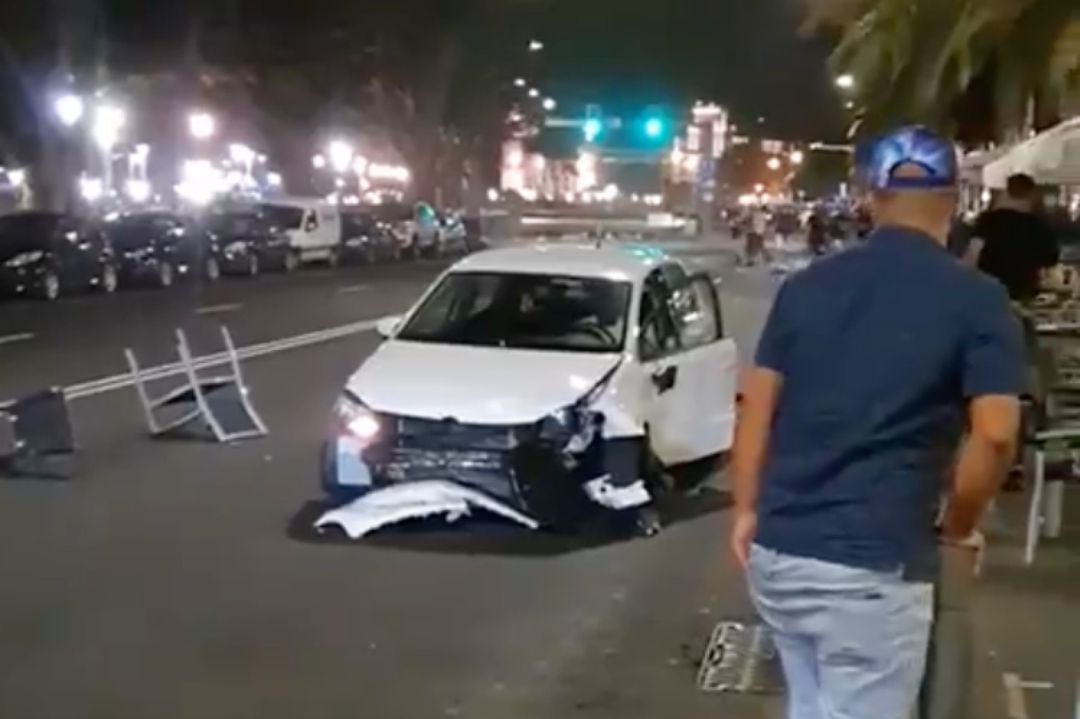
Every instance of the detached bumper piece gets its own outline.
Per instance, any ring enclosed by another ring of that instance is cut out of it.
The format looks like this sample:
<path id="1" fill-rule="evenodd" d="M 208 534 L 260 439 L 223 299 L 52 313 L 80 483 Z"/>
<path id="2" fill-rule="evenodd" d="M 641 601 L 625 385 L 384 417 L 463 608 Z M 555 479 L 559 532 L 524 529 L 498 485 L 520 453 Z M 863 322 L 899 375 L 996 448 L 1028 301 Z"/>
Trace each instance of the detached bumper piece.
<path id="1" fill-rule="evenodd" d="M 153 436 L 179 435 L 212 439 L 223 443 L 264 436 L 269 432 L 252 404 L 240 367 L 238 355 L 229 332 L 223 325 L 221 330 L 226 352 L 210 357 L 194 359 L 186 336 L 182 330 L 176 329 L 177 349 L 184 379 L 181 384 L 156 397 L 150 394 L 149 383 L 159 377 L 144 371 L 131 348 L 124 351 L 149 431 Z M 228 366 L 228 373 L 209 377 L 198 374 L 199 366 L 222 365 Z"/>
<path id="2" fill-rule="evenodd" d="M 61 389 L 52 389 L 27 396 L 0 408 L 0 476 L 11 478 L 66 480 L 72 477 L 76 447 L 66 397 Z"/>
<path id="3" fill-rule="evenodd" d="M 597 511 L 637 509 L 653 501 L 640 476 L 643 439 L 633 438 L 610 440 L 603 437 L 603 416 L 586 412 L 579 420 L 559 422 L 552 417 L 534 425 L 471 425 L 454 422 L 381 415 L 379 419 L 384 431 L 378 442 L 362 449 L 358 441 L 346 435 L 326 443 L 323 462 L 323 485 L 329 495 L 346 504 L 320 519 L 346 528 L 338 515 L 354 503 L 364 512 L 381 505 L 380 496 L 419 484 L 447 499 L 447 484 L 468 495 L 445 500 L 493 511 L 474 498 L 480 496 L 506 511 L 529 519 L 534 525 L 573 531 Z M 377 525 L 438 514 L 455 515 L 447 505 L 436 502 L 437 510 L 421 502 L 397 508 L 391 513 L 395 519 Z M 369 527 L 367 518 L 355 526 Z"/>

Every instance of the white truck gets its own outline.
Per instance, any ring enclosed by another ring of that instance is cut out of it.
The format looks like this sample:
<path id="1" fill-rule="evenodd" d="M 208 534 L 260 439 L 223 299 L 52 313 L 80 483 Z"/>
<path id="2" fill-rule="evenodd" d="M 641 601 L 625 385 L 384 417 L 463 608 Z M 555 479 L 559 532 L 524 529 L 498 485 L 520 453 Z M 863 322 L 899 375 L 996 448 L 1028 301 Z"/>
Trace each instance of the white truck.
<path id="1" fill-rule="evenodd" d="M 317 198 L 279 198 L 259 205 L 259 212 L 289 237 L 289 252 L 286 258 L 286 271 L 294 271 L 304 264 L 319 262 L 325 262 L 333 266 L 339 262 L 342 239 L 342 222 L 339 207 Z"/>

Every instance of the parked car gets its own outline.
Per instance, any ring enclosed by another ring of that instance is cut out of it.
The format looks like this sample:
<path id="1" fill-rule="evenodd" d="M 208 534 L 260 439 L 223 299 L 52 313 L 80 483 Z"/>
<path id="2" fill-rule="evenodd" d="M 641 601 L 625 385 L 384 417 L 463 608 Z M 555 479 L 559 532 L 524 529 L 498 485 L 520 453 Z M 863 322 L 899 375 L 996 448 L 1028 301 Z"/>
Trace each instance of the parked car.
<path id="1" fill-rule="evenodd" d="M 223 210 L 210 213 L 203 219 L 203 225 L 219 249 L 219 262 L 223 273 L 250 276 L 256 276 L 267 270 L 286 270 L 290 248 L 289 236 L 269 219 L 254 209 L 237 210 Z"/>
<path id="2" fill-rule="evenodd" d="M 68 292 L 91 289 L 112 293 L 117 289 L 118 275 L 112 251 L 98 224 L 62 213 L 40 212 L 26 212 L 0 216 L 0 288 L 9 293 L 33 296 L 52 301 Z"/>
<path id="3" fill-rule="evenodd" d="M 413 209 L 401 203 L 392 202 L 372 207 L 372 213 L 376 220 L 385 227 L 396 245 L 395 256 L 399 259 L 409 258 L 415 254 L 415 248 L 414 244 L 417 228 Z"/>
<path id="4" fill-rule="evenodd" d="M 286 270 L 291 272 L 308 263 L 325 262 L 333 266 L 339 262 L 342 236 L 341 215 L 337 206 L 316 198 L 283 198 L 260 204 L 258 208 L 259 214 L 289 236 L 289 249 L 285 263 Z"/>
<path id="5" fill-rule="evenodd" d="M 725 336 L 715 284 L 706 274 L 690 275 L 680 263 L 652 247 L 603 245 L 522 247 L 492 250 L 471 255 L 446 272 L 405 316 L 384 318 L 377 327 L 386 340 L 349 378 L 333 412 L 321 470 L 324 491 L 337 500 L 356 503 L 320 520 L 319 526 L 336 523 L 353 537 L 389 522 L 436 513 L 444 500 L 451 515 L 461 517 L 461 504 L 502 507 L 504 516 L 524 517 L 535 526 L 570 526 L 584 506 L 616 511 L 646 508 L 665 485 L 660 479 L 665 469 L 713 466 L 714 456 L 730 450 L 733 436 L 738 365 L 735 342 Z M 389 516 L 365 513 L 364 499 L 371 494 L 370 510 L 386 509 L 380 493 L 417 482 L 412 504 Z M 437 504 L 418 502 L 422 494 Z"/>
<path id="6" fill-rule="evenodd" d="M 195 223 L 174 213 L 163 211 L 148 211 L 123 215 L 105 224 L 105 231 L 114 250 L 122 283 L 148 283 L 161 288 L 169 288 L 183 277 L 197 277 L 207 281 L 216 281 L 220 276 L 219 248 L 213 238 Z"/>
<path id="7" fill-rule="evenodd" d="M 341 258 L 342 262 L 359 261 L 372 263 L 400 258 L 401 249 L 388 224 L 378 220 L 372 211 L 363 209 L 346 209 L 342 214 L 342 239 Z"/>

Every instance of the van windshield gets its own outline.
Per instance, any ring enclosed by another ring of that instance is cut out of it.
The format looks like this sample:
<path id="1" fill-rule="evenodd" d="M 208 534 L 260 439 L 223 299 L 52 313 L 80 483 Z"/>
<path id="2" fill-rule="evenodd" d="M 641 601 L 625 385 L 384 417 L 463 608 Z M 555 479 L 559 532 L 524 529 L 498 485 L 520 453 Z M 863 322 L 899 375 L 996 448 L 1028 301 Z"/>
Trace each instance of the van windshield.
<path id="1" fill-rule="evenodd" d="M 293 230 L 300 229 L 304 215 L 304 210 L 300 208 L 282 205 L 266 204 L 259 205 L 260 214 L 264 216 L 269 222 L 272 225 L 282 229 Z"/>

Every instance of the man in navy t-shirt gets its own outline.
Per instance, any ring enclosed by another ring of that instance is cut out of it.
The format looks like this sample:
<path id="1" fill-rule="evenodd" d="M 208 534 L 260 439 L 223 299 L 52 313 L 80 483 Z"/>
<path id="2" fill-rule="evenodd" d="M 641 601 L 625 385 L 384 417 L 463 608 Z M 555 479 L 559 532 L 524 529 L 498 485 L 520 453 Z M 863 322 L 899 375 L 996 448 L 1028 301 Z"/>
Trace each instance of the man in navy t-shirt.
<path id="1" fill-rule="evenodd" d="M 753 601 L 776 639 L 789 689 L 789 719 L 909 719 L 922 681 L 933 613 L 932 583 L 940 545 L 968 548 L 976 544 L 978 521 L 1012 459 L 1019 418 L 1018 399 L 1024 381 L 1022 339 L 1002 286 L 959 263 L 944 249 L 957 199 L 956 154 L 952 144 L 921 128 L 904 128 L 879 139 L 862 159 L 877 227 L 866 244 L 810 267 L 782 285 L 761 338 L 754 367 L 746 377 L 732 463 L 736 508 L 731 544 L 737 560 L 746 568 Z M 948 495 L 942 527 L 934 531 L 941 494 Z"/>

